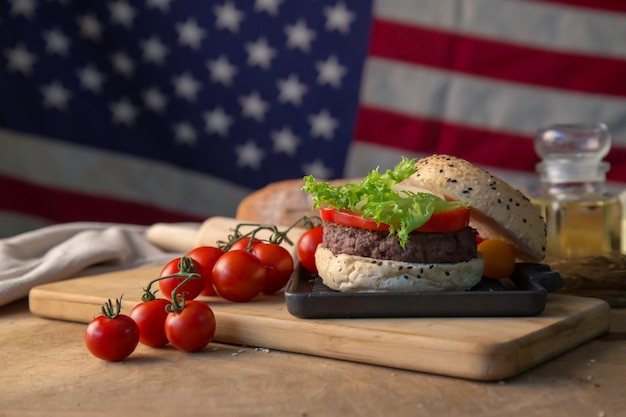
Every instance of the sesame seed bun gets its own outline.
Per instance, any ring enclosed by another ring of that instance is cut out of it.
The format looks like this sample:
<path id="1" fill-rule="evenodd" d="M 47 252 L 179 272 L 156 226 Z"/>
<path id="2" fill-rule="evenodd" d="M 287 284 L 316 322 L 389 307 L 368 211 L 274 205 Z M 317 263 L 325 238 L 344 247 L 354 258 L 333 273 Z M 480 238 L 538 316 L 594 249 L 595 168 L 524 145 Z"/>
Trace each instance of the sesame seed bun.
<path id="1" fill-rule="evenodd" d="M 528 197 L 499 178 L 465 160 L 447 155 L 434 155 L 417 160 L 415 167 L 419 171 L 398 185 L 405 189 L 426 189 L 450 201 L 463 201 L 471 204 L 470 226 L 475 228 L 483 239 L 498 239 L 506 241 L 513 246 L 517 258 L 523 261 L 534 262 L 540 261 L 545 257 L 546 243 L 546 235 L 545 220 L 541 217 L 539 208 L 533 205 Z"/>

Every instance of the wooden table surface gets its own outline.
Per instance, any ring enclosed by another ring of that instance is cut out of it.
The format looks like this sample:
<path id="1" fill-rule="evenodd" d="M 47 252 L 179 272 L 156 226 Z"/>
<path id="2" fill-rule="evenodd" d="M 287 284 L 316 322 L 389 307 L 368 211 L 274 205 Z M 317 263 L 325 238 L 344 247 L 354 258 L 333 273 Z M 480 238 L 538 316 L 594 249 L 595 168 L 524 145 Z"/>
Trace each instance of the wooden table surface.
<path id="1" fill-rule="evenodd" d="M 156 350 L 142 346 L 123 363 L 108 363 L 96 359 L 89 354 L 83 343 L 84 324 L 45 319 L 30 315 L 26 299 L 0 308 L 0 415 L 66 415 L 176 415 L 305 416 L 469 416 L 568 416 L 603 417 L 626 416 L 626 309 L 612 309 L 609 333 L 515 377 L 504 381 L 486 383 L 276 351 L 213 343 L 202 353 L 187 354 L 168 348 Z"/>

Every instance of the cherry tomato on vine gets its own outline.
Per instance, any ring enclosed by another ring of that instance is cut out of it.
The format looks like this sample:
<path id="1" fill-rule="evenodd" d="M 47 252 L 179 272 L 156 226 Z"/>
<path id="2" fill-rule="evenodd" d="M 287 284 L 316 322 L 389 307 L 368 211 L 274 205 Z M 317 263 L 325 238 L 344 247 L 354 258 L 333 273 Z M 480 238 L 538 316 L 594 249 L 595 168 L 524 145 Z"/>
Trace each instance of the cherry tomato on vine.
<path id="1" fill-rule="evenodd" d="M 306 231 L 300 238 L 297 244 L 297 251 L 296 251 L 298 259 L 302 266 L 311 273 L 317 273 L 317 268 L 315 262 L 315 252 L 318 245 L 322 243 L 323 231 L 323 226 L 317 226 Z"/>
<path id="2" fill-rule="evenodd" d="M 185 300 L 192 300 L 199 296 L 205 286 L 207 274 L 203 269 L 201 264 L 191 258 L 184 257 L 173 259 L 166 264 L 160 274 L 160 278 L 180 273 L 178 272 L 199 274 L 199 277 L 192 278 L 187 282 L 178 290 L 178 294 L 185 293 Z M 174 277 L 163 279 L 158 281 L 159 287 L 164 297 L 171 301 L 172 298 L 171 293 L 177 286 L 183 282 L 184 277 Z M 180 261 L 187 258 L 187 261 Z"/>
<path id="3" fill-rule="evenodd" d="M 479 243 L 477 249 L 482 254 L 484 261 L 484 270 L 483 275 L 488 278 L 499 279 L 509 277 L 513 274 L 515 267 L 515 256 L 511 245 L 501 240 L 493 239 L 486 239 Z"/>
<path id="4" fill-rule="evenodd" d="M 166 335 L 171 345 L 180 350 L 188 352 L 195 352 L 201 350 L 209 344 L 215 334 L 216 328 L 216 322 L 214 314 L 211 308 L 206 304 L 199 301 L 192 300 L 185 302 L 184 307 L 179 311 L 168 313 L 164 327 Z"/>
<path id="5" fill-rule="evenodd" d="M 266 282 L 261 292 L 265 294 L 272 294 L 283 288 L 286 285 L 292 274 L 294 269 L 294 263 L 293 258 L 288 250 L 278 244 L 268 243 L 258 243 L 253 245 L 252 250 L 252 254 L 259 258 L 266 268 L 267 276 Z"/>
<path id="6" fill-rule="evenodd" d="M 246 249 L 250 247 L 250 241 L 252 238 L 248 236 L 241 239 L 233 243 L 232 245 L 229 249 L 229 251 L 240 250 L 248 250 Z M 257 238 L 254 238 L 252 244 L 253 245 L 258 243 L 262 243 L 263 241 Z"/>
<path id="7" fill-rule="evenodd" d="M 120 361 L 126 358 L 135 350 L 140 338 L 140 334 L 139 327 L 131 317 L 120 313 L 121 307 L 121 301 L 116 299 L 116 308 L 110 300 L 102 307 L 102 314 L 94 318 L 87 326 L 84 336 L 85 343 L 89 351 L 97 358 L 108 361 Z"/>
<path id="8" fill-rule="evenodd" d="M 267 274 L 266 269 L 261 260 L 250 252 L 243 250 L 230 250 L 221 256 L 216 262 L 212 271 L 213 283 L 218 294 L 223 298 L 231 301 L 240 302 L 249 301 L 261 292 L 264 287 L 267 280 Z"/>
<path id="9" fill-rule="evenodd" d="M 165 334 L 164 325 L 168 314 L 165 308 L 170 304 L 169 300 L 162 298 L 156 298 L 149 301 L 145 301 L 138 304 L 131 310 L 130 317 L 138 324 L 140 336 L 139 342 L 144 345 L 152 347 L 162 347 L 168 344 L 168 340 Z"/>
<path id="10" fill-rule="evenodd" d="M 186 255 L 201 265 L 206 274 L 205 278 L 206 280 L 205 286 L 200 295 L 213 296 L 218 295 L 214 288 L 212 280 L 211 272 L 216 261 L 224 252 L 223 250 L 217 247 L 209 246 L 201 246 L 193 249 Z"/>

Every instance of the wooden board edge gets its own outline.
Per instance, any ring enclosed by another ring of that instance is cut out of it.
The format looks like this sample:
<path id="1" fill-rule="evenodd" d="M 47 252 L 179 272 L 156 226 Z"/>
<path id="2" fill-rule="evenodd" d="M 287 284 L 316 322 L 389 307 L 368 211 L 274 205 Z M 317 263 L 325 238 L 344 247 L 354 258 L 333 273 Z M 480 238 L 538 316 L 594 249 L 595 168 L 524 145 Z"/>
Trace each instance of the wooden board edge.
<path id="1" fill-rule="evenodd" d="M 317 320 L 302 320 L 306 340 L 303 342 L 302 337 L 290 344 L 283 342 L 276 344 L 276 334 L 289 334 L 290 330 L 280 319 L 261 317 L 249 318 L 244 325 L 227 311 L 215 314 L 221 324 L 215 339 L 224 343 L 241 344 L 240 340 L 246 340 L 245 345 L 361 363 L 487 382 L 499 381 L 513 377 L 546 361 L 606 333 L 610 327 L 609 305 L 601 300 L 590 300 L 588 309 L 553 325 L 562 337 L 556 345 L 553 338 L 545 338 L 540 334 L 549 331 L 544 329 L 518 339 L 474 351 L 467 350 L 463 352 L 464 359 L 459 362 L 459 351 L 453 348 L 446 352 L 440 350 L 434 355 L 430 347 L 422 343 L 421 336 L 417 335 L 401 345 L 376 339 L 378 349 L 382 344 L 388 354 L 384 356 L 368 351 L 368 343 L 372 341 L 371 332 L 366 329 L 353 329 L 348 333 L 338 333 L 331 338 L 336 342 L 330 345 L 327 341 L 327 335 L 320 335 L 316 332 Z M 536 350 L 543 353 L 535 355 Z M 468 356 L 473 356 L 472 360 L 468 360 Z M 269 326 L 272 330 L 267 332 Z"/>
<path id="2" fill-rule="evenodd" d="M 493 367 L 505 372 L 492 372 L 488 379 L 494 381 L 508 378 L 522 373 L 538 365 L 565 353 L 608 332 L 610 325 L 610 307 L 604 300 L 580 297 L 573 297 L 579 300 L 586 300 L 589 308 L 576 314 L 555 322 L 550 326 L 543 328 L 532 334 L 527 335 L 517 340 L 504 344 L 516 346 L 504 346 L 504 351 L 515 352 L 514 365 L 507 367 L 508 355 L 499 355 L 494 352 L 490 356 L 499 359 L 499 367 Z M 551 338 L 544 337 L 547 332 L 551 332 Z M 493 361 L 493 366 L 498 361 Z M 495 351 L 500 347 L 494 347 Z"/>
<path id="3" fill-rule="evenodd" d="M 295 341 L 290 341 L 291 325 L 280 318 L 261 316 L 240 320 L 241 313 L 233 313 L 227 309 L 214 311 L 220 324 L 214 340 L 222 343 L 251 346 L 376 365 L 474 380 L 491 381 L 506 379 L 518 374 L 600 335 L 608 331 L 610 307 L 601 300 L 561 295 L 562 299 L 584 301 L 585 308 L 571 317 L 559 317 L 567 312 L 557 312 L 554 327 L 549 330 L 563 332 L 563 339 L 555 346 L 553 338 L 545 338 L 538 332 L 493 346 L 483 347 L 469 353 L 465 348 L 465 360 L 459 360 L 459 351 L 452 346 L 449 352 L 437 351 L 433 356 L 432 347 L 419 334 L 400 345 L 379 339 L 372 345 L 371 331 L 367 329 L 352 330 L 349 334 L 339 331 L 328 340 L 328 335 L 320 335 L 316 328 L 318 320 L 302 320 L 300 324 L 306 330 L 299 333 L 307 339 L 304 344 L 301 336 Z M 76 303 L 75 296 L 58 292 L 57 282 L 33 288 L 29 297 L 31 314 L 47 317 L 45 312 L 54 311 L 54 316 L 48 318 L 87 323 L 96 315 L 102 304 L 102 296 L 81 296 L 81 303 Z M 128 313 L 139 300 L 124 299 L 123 310 Z M 72 308 L 63 309 L 68 300 L 72 300 Z M 277 345 L 277 335 L 285 335 Z M 385 355 L 380 354 L 381 349 L 385 349 Z M 432 356 L 439 358 L 436 362 L 432 360 Z"/>

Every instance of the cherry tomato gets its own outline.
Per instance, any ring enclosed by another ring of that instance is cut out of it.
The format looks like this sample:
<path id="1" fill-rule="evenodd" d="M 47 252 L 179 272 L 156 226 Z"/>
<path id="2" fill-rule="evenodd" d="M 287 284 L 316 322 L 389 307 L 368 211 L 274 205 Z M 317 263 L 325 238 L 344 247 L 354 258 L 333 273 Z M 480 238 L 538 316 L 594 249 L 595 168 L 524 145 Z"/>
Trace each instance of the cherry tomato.
<path id="1" fill-rule="evenodd" d="M 200 295 L 213 296 L 217 295 L 217 294 L 213 286 L 211 272 L 216 261 L 224 252 L 223 250 L 217 247 L 209 246 L 201 246 L 193 249 L 186 255 L 201 265 L 206 274 L 205 278 L 206 280 L 205 286 Z"/>
<path id="2" fill-rule="evenodd" d="M 241 239 L 232 244 L 232 245 L 229 250 L 231 251 L 236 250 L 246 250 L 251 247 L 250 243 L 251 237 L 245 237 Z M 262 243 L 262 240 L 258 239 L 259 238 L 254 238 L 252 245 L 256 244 L 257 243 Z"/>
<path id="3" fill-rule="evenodd" d="M 140 334 L 139 343 L 152 347 L 162 347 L 168 344 L 168 340 L 165 334 L 164 326 L 167 315 L 166 307 L 170 304 L 169 300 L 162 298 L 155 298 L 155 299 L 137 304 L 130 312 L 130 316 L 138 325 Z"/>
<path id="4" fill-rule="evenodd" d="M 214 286 L 218 294 L 225 299 L 237 302 L 242 302 L 249 301 L 261 292 L 264 287 L 267 280 L 267 274 L 266 269 L 261 260 L 248 251 L 242 250 L 231 250 L 222 255 L 215 263 L 212 273 Z"/>
<path id="5" fill-rule="evenodd" d="M 273 294 L 284 287 L 290 279 L 294 269 L 294 263 L 293 258 L 288 250 L 278 244 L 266 243 L 258 243 L 253 245 L 252 250 L 252 254 L 259 258 L 266 268 L 267 276 L 266 282 L 262 290 L 263 294 Z"/>
<path id="6" fill-rule="evenodd" d="M 110 299 L 103 307 L 102 314 L 93 319 L 87 326 L 84 336 L 85 343 L 89 351 L 97 358 L 108 361 L 120 361 L 126 358 L 135 350 L 140 338 L 140 334 L 139 327 L 132 318 L 127 315 L 120 314 L 121 302 L 116 300 L 117 308 L 114 308 Z"/>
<path id="7" fill-rule="evenodd" d="M 214 336 L 216 329 L 216 322 L 214 314 L 212 310 L 207 304 L 194 300 L 186 301 L 182 310 L 176 312 L 168 313 L 164 327 L 166 335 L 171 345 L 180 350 L 188 352 L 195 352 L 200 350 L 207 346 Z"/>
<path id="8" fill-rule="evenodd" d="M 515 268 L 515 258 L 513 250 L 510 244 L 501 240 L 493 239 L 484 239 L 477 247 L 478 251 L 482 254 L 484 261 L 484 271 L 483 275 L 488 278 L 499 279 L 510 277 Z"/>
<path id="9" fill-rule="evenodd" d="M 314 227 L 308 230 L 302 235 L 297 244 L 297 256 L 300 263 L 305 269 L 312 273 L 317 273 L 317 268 L 315 262 L 315 252 L 318 245 L 322 243 L 323 233 L 323 229 L 322 225 L 317 227 Z"/>
<path id="10" fill-rule="evenodd" d="M 180 272 L 180 267 L 183 266 L 183 272 L 194 273 L 199 274 L 200 276 L 189 280 L 178 290 L 178 294 L 185 294 L 185 299 L 190 300 L 195 299 L 203 290 L 205 286 L 207 274 L 203 269 L 200 263 L 190 258 L 186 258 L 191 261 L 186 265 L 181 265 L 181 258 L 175 258 L 166 264 L 159 275 L 163 277 L 176 274 Z M 158 281 L 159 287 L 164 297 L 171 301 L 172 298 L 172 292 L 177 286 L 183 282 L 184 277 L 174 277 L 163 279 Z"/>
<path id="11" fill-rule="evenodd" d="M 452 210 L 433 213 L 430 219 L 422 226 L 414 230 L 418 232 L 446 232 L 460 230 L 464 228 L 469 224 L 470 214 L 470 209 L 461 207 Z M 332 208 L 320 208 L 320 215 L 323 220 L 348 226 L 377 231 L 385 231 L 389 230 L 389 226 L 383 223 L 378 224 L 373 220 L 364 218 L 359 214 L 345 210 L 336 210 Z"/>

